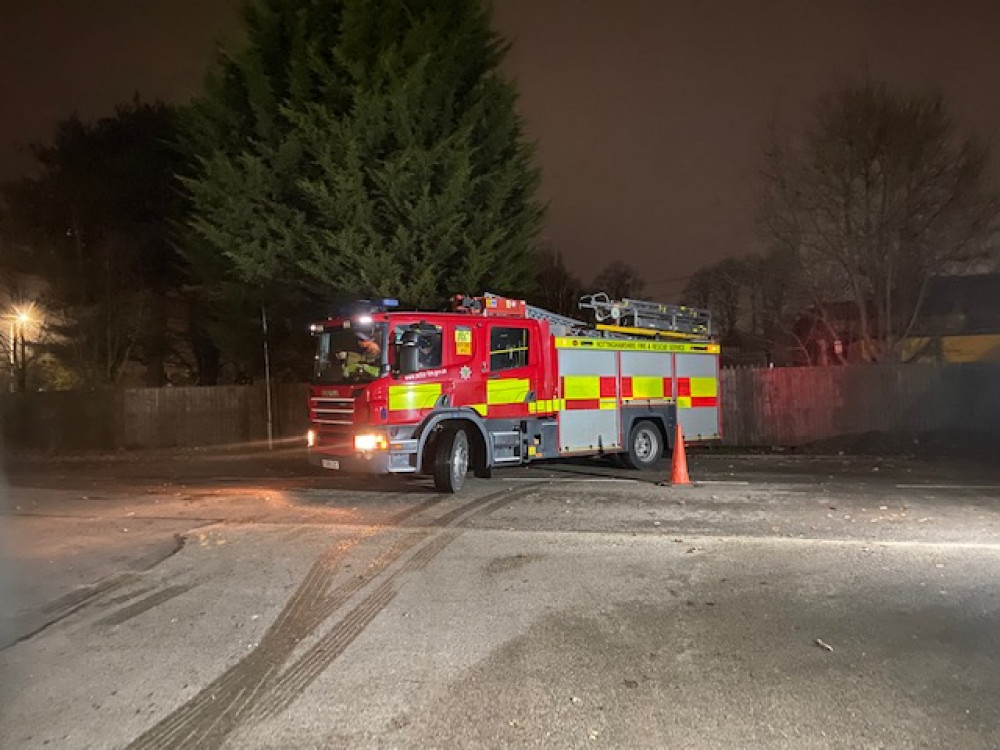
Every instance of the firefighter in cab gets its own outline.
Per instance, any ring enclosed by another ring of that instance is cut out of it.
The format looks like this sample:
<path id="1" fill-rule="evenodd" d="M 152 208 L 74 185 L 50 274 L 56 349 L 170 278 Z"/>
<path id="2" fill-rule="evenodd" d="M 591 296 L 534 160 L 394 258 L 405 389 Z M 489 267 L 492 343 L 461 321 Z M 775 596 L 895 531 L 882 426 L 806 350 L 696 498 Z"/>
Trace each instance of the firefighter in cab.
<path id="1" fill-rule="evenodd" d="M 357 352 L 343 352 L 342 366 L 344 379 L 360 376 L 366 376 L 377 377 L 380 373 L 380 347 L 371 337 L 364 333 L 358 332 L 357 337 Z"/>
<path id="2" fill-rule="evenodd" d="M 429 335 L 421 335 L 419 341 L 419 352 L 418 361 L 422 370 L 440 367 L 441 363 L 441 359 L 440 336 L 433 337 Z M 437 340 L 437 345 L 435 345 L 435 337 Z"/>

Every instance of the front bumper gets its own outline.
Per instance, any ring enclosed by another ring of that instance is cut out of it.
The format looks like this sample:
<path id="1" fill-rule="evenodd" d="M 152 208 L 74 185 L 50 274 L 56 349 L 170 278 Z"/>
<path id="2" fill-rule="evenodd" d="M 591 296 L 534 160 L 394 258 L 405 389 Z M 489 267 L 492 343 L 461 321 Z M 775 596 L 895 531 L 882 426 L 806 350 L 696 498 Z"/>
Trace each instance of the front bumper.
<path id="1" fill-rule="evenodd" d="M 418 468 L 417 463 L 416 440 L 392 442 L 389 450 L 362 453 L 358 452 L 346 453 L 317 446 L 309 449 L 309 462 L 316 466 L 348 473 L 369 474 L 400 474 L 415 473 Z"/>

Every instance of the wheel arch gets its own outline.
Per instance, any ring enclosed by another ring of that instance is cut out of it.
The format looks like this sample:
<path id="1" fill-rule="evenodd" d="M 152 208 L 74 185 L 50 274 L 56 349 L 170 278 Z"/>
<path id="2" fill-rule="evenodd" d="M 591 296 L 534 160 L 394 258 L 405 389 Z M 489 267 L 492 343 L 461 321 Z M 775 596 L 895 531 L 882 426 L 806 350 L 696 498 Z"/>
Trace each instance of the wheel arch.
<path id="1" fill-rule="evenodd" d="M 664 409 L 631 409 L 623 412 L 623 427 L 622 431 L 623 443 L 622 450 L 627 453 L 627 448 L 633 429 L 638 422 L 647 421 L 653 423 L 659 431 L 667 451 L 672 451 L 674 434 L 673 428 L 677 419 L 675 407 L 671 406 Z"/>
<path id="2" fill-rule="evenodd" d="M 438 410 L 428 415 L 415 431 L 413 436 L 417 441 L 416 471 L 420 473 L 433 466 L 433 453 L 435 437 L 439 428 L 458 423 L 463 425 L 468 435 L 473 466 L 478 466 L 476 462 L 481 461 L 484 468 L 492 465 L 492 454 L 491 443 L 487 438 L 487 428 L 481 416 L 473 409 L 452 409 Z"/>

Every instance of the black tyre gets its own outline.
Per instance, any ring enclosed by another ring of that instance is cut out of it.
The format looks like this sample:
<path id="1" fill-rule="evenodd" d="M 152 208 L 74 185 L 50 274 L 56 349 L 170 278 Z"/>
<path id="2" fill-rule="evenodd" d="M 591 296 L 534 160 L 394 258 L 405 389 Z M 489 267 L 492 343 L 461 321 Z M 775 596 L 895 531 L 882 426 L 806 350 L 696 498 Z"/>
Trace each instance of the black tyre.
<path id="1" fill-rule="evenodd" d="M 627 463 L 631 468 L 641 470 L 652 470 L 663 454 L 664 448 L 664 439 L 658 427 L 652 422 L 644 420 L 636 423 L 631 430 L 627 447 L 627 453 L 624 457 Z"/>
<path id="2" fill-rule="evenodd" d="M 470 459 L 470 449 L 468 436 L 465 430 L 460 426 L 445 427 L 438 440 L 434 458 L 434 481 L 435 487 L 439 492 L 458 493 L 464 485 L 469 467 Z"/>

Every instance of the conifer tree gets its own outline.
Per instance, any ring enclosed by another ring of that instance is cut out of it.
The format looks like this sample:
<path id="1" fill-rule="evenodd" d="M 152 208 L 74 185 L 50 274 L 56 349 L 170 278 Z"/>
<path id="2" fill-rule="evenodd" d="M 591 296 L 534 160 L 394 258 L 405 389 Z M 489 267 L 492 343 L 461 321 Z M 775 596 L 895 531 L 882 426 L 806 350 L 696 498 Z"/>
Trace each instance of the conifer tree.
<path id="1" fill-rule="evenodd" d="M 195 111 L 192 142 L 199 157 L 197 172 L 186 181 L 194 204 L 193 226 L 210 251 L 223 256 L 232 278 L 279 295 L 306 293 L 328 299 L 337 295 L 392 295 L 414 305 L 435 305 L 456 291 L 529 292 L 535 274 L 534 243 L 544 212 L 536 197 L 539 177 L 516 110 L 516 91 L 499 69 L 507 47 L 490 27 L 490 13 L 480 0 L 294 0 L 268 0 L 247 11 L 247 47 L 224 60 L 209 93 Z"/>
<path id="2" fill-rule="evenodd" d="M 304 105 L 331 92 L 337 82 L 317 76 L 322 67 L 312 56 L 331 55 L 340 31 L 340 3 L 333 0 L 257 0 L 243 6 L 244 42 L 222 49 L 208 78 L 204 95 L 185 112 L 183 146 L 193 163 L 181 177 L 192 205 L 188 225 L 180 231 L 180 242 L 193 277 L 193 294 L 198 324 L 204 334 L 202 366 L 211 373 L 205 382 L 215 382 L 219 356 L 234 365 L 240 376 L 250 376 L 260 369 L 261 310 L 266 306 L 273 334 L 272 355 L 278 370 L 305 360 L 295 344 L 303 345 L 306 296 L 301 272 L 297 267 L 304 236 L 293 209 L 299 200 L 296 184 L 308 167 L 294 141 L 283 107 Z"/>

